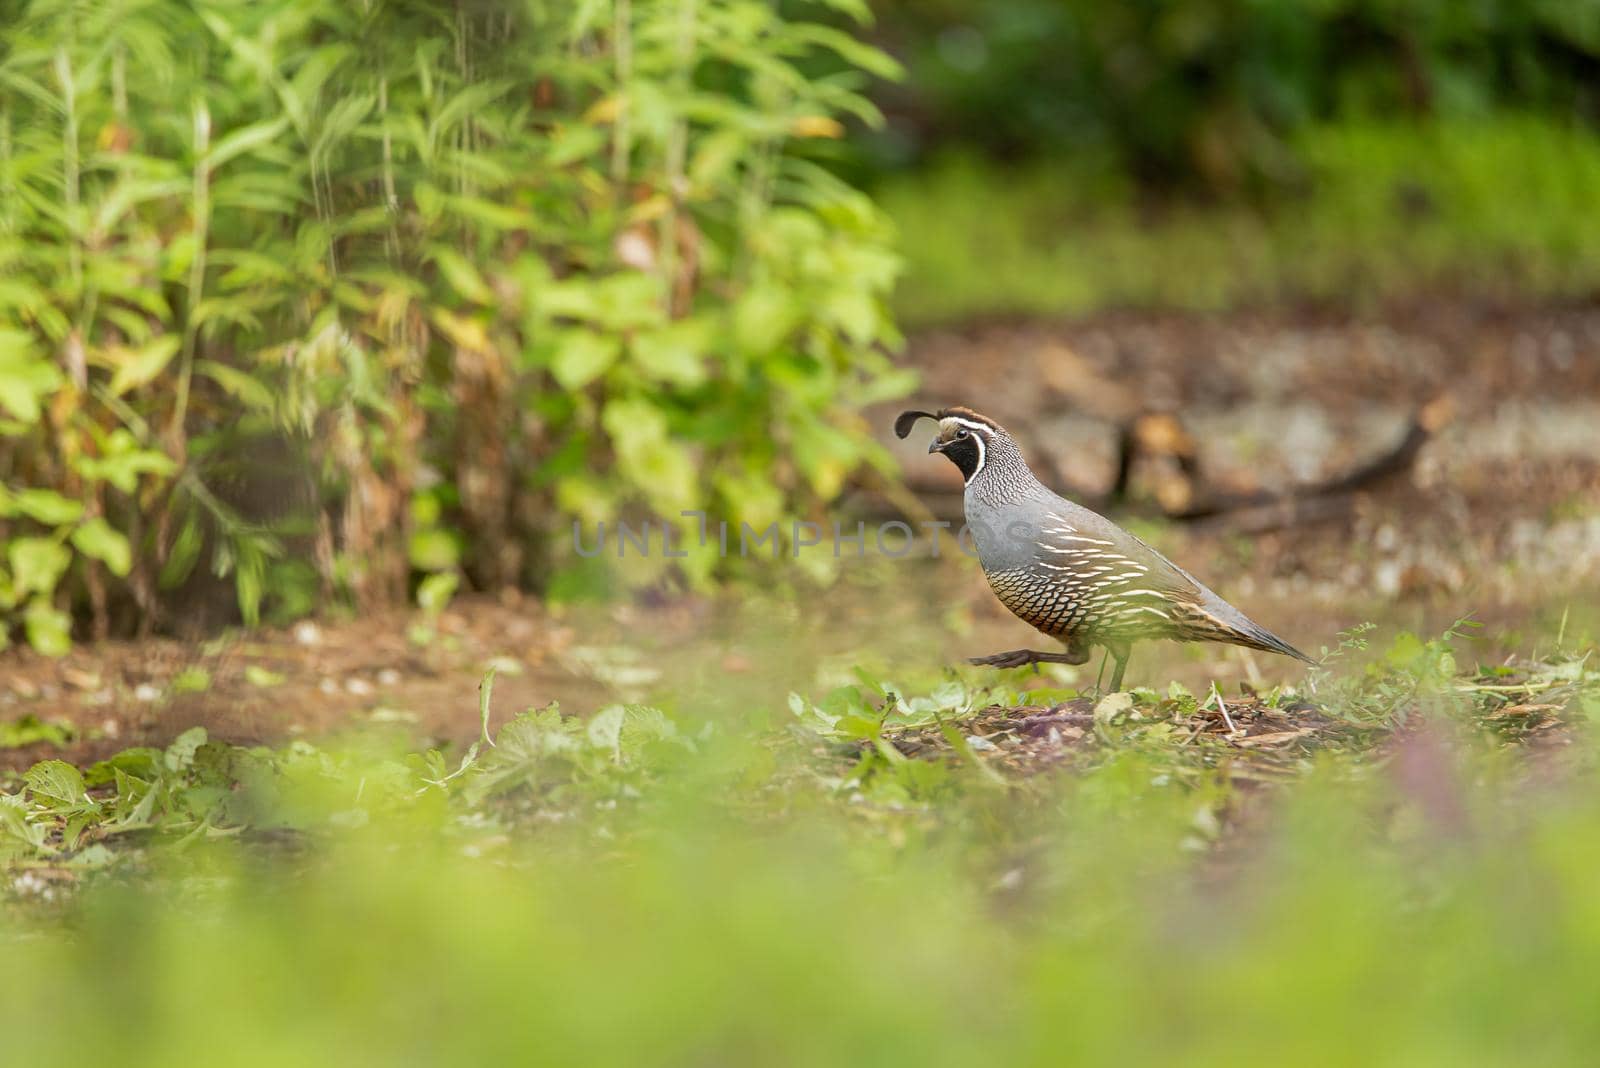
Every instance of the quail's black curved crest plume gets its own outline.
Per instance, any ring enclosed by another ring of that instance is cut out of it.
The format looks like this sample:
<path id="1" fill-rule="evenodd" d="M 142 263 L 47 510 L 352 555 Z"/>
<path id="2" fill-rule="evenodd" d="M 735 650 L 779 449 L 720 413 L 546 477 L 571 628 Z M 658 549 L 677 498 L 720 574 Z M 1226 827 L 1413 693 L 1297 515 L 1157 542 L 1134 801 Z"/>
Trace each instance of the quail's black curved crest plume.
<path id="1" fill-rule="evenodd" d="M 996 430 L 1001 429 L 998 424 L 971 409 L 960 406 L 951 406 L 933 413 L 917 410 L 907 410 L 900 413 L 894 424 L 894 431 L 898 438 L 904 439 L 908 436 L 917 421 L 924 418 L 939 421 L 949 417 L 957 417 L 984 424 Z"/>
<path id="2" fill-rule="evenodd" d="M 895 420 L 895 433 L 905 439 L 918 419 L 934 419 L 940 427 L 928 450 L 943 453 L 962 473 L 965 483 L 964 509 L 983 570 L 999 600 L 1019 618 L 1068 645 L 1065 654 L 1018 650 L 972 660 L 1005 668 L 1044 661 L 1080 664 L 1088 661 L 1091 645 L 1104 646 L 1116 661 L 1111 687 L 1120 689 L 1132 643 L 1153 638 L 1228 643 L 1314 661 L 1257 624 L 1146 543 L 1109 520 L 1050 491 L 1033 474 L 1011 436 L 997 422 L 969 408 L 954 405 L 932 413 L 908 409 Z"/>
<path id="3" fill-rule="evenodd" d="M 901 413 L 897 418 L 894 425 L 894 430 L 898 438 L 903 439 L 907 437 L 918 420 L 924 418 L 936 420 L 940 417 L 934 414 L 922 411 L 908 410 Z"/>

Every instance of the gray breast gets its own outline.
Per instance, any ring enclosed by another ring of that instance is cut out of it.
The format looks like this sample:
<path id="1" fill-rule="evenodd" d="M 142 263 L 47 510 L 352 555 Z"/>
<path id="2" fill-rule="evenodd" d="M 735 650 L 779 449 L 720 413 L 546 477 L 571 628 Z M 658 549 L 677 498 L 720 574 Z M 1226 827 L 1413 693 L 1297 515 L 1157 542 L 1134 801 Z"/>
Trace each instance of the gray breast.
<path id="1" fill-rule="evenodd" d="M 1032 501 L 996 503 L 975 492 L 969 487 L 963 500 L 966 520 L 981 565 L 987 574 L 1032 567 L 1039 555 L 1038 538 L 1040 524 L 1046 516 L 1046 509 Z"/>

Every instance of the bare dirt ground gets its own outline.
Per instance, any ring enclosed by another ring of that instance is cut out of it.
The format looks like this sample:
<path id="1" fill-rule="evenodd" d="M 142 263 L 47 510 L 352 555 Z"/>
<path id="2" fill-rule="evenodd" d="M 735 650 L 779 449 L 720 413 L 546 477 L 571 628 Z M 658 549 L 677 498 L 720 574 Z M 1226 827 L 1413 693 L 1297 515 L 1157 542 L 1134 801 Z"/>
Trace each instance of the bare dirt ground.
<path id="1" fill-rule="evenodd" d="M 1506 311 L 1451 304 L 1372 319 L 1283 313 L 1223 317 L 1127 314 L 1066 323 L 995 323 L 916 337 L 905 358 L 925 375 L 915 405 L 970 404 L 1012 427 L 1045 481 L 1091 502 L 1112 482 L 1118 425 L 1141 410 L 1175 411 L 1194 438 L 1206 481 L 1229 492 L 1282 488 L 1334 475 L 1391 446 L 1420 406 L 1447 396 L 1454 418 L 1425 446 L 1408 478 L 1358 499 L 1350 511 L 1320 522 L 1247 533 L 1223 523 L 1138 529 L 1263 623 L 1311 651 L 1362 619 L 1428 633 L 1469 612 L 1486 622 L 1483 657 L 1523 651 L 1570 613 L 1575 627 L 1600 623 L 1591 594 L 1600 588 L 1600 309 L 1576 308 Z M 13 727 L 0 769 L 62 752 L 83 759 L 140 742 L 159 742 L 196 723 L 235 742 L 270 742 L 380 723 L 429 739 L 463 739 L 477 733 L 476 687 L 486 668 L 496 666 L 495 717 L 553 701 L 583 714 L 613 700 L 780 700 L 787 689 L 830 685 L 860 659 L 890 671 L 902 660 L 932 664 L 1042 641 L 994 602 L 971 560 L 951 558 L 852 568 L 834 589 L 792 589 L 732 607 L 689 597 L 562 612 L 518 595 L 462 597 L 426 632 L 409 610 L 191 642 L 168 640 L 83 646 L 56 662 L 16 649 L 0 655 L 0 728 Z M 1161 645 L 1136 654 L 1129 684 L 1254 680 L 1283 667 L 1242 653 Z M 949 465 L 888 433 L 896 403 L 868 413 L 922 501 L 938 514 L 959 506 L 960 480 Z M 1150 514 L 1168 472 L 1157 459 L 1135 469 L 1130 512 Z M 886 507 L 867 492 L 850 503 L 872 515 Z"/>

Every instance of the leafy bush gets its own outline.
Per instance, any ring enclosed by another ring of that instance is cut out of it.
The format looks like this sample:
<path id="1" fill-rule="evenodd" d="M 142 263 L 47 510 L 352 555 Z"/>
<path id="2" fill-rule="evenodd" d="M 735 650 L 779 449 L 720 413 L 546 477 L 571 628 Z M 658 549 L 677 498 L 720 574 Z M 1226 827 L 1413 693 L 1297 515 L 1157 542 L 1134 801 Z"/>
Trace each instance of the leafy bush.
<path id="1" fill-rule="evenodd" d="M 881 351 L 898 340 L 883 303 L 897 267 L 884 222 L 869 201 L 809 160 L 803 141 L 840 135 L 842 118 L 876 119 L 859 90 L 867 74 L 892 75 L 892 63 L 838 29 L 737 0 L 624 0 L 576 5 L 339 4 L 316 0 L 182 4 L 0 2 L 0 401 L 1 609 L 45 652 L 67 647 L 71 608 L 86 605 L 96 634 L 181 613 L 201 564 L 230 579 L 244 620 L 301 610 L 330 594 L 369 604 L 402 596 L 413 573 L 461 569 L 481 586 L 546 579 L 563 568 L 562 519 L 703 508 L 754 521 L 795 515 L 834 495 L 860 465 L 885 462 L 843 409 L 904 387 Z M 811 80 L 798 67 L 826 51 L 844 73 Z M 702 578 L 711 564 L 697 556 L 680 565 Z"/>

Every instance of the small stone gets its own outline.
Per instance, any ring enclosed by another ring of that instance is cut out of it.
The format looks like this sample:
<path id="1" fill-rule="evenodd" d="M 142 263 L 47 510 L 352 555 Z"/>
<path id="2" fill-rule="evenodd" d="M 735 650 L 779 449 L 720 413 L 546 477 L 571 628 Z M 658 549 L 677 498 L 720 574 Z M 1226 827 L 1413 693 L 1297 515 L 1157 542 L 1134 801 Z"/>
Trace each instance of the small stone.
<path id="1" fill-rule="evenodd" d="M 1374 568 L 1373 579 L 1373 585 L 1377 592 L 1385 596 L 1394 596 L 1399 592 L 1404 569 L 1400 561 L 1388 560 L 1380 563 Z"/>
<path id="2" fill-rule="evenodd" d="M 147 682 L 138 684 L 133 691 L 134 699 L 141 702 L 153 702 L 160 698 L 162 692 L 159 687 Z"/>
<path id="3" fill-rule="evenodd" d="M 351 677 L 345 680 L 345 691 L 354 696 L 361 697 L 370 696 L 374 691 L 373 685 L 360 677 Z"/>
<path id="4" fill-rule="evenodd" d="M 497 674 L 514 676 L 524 674 L 525 668 L 520 661 L 510 656 L 498 655 L 487 661 L 484 665 L 484 670 L 494 670 Z"/>
<path id="5" fill-rule="evenodd" d="M 294 639 L 298 644 L 306 646 L 314 646 L 320 644 L 322 640 L 322 635 L 319 625 L 309 620 L 302 620 L 295 624 L 292 633 Z"/>
<path id="6" fill-rule="evenodd" d="M 71 686 L 77 689 L 87 691 L 97 689 L 100 685 L 100 678 L 98 673 L 70 668 L 63 668 L 61 673 L 64 680 Z"/>
<path id="7" fill-rule="evenodd" d="M 393 686 L 399 684 L 402 680 L 402 676 L 400 672 L 392 668 L 384 668 L 379 671 L 376 677 L 379 684 L 383 686 Z"/>

